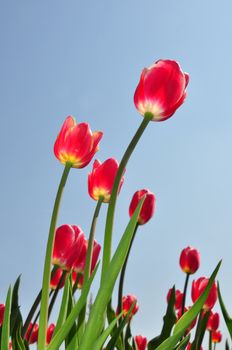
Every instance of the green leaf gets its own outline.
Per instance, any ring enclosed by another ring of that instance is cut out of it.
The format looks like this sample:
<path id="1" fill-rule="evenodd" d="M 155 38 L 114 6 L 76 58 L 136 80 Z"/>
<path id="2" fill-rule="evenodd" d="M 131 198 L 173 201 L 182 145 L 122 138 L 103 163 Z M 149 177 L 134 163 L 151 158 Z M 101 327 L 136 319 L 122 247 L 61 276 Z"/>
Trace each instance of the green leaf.
<path id="1" fill-rule="evenodd" d="M 218 296 L 219 302 L 222 312 L 223 316 L 229 332 L 230 334 L 231 340 L 232 338 L 232 319 L 229 315 L 224 304 L 221 293 L 219 283 L 218 284 Z"/>
<path id="2" fill-rule="evenodd" d="M 156 337 L 149 341 L 148 346 L 148 350 L 153 350 L 157 348 L 162 342 L 170 336 L 171 332 L 172 329 L 175 323 L 177 318 L 176 317 L 174 305 L 175 305 L 175 285 L 172 289 L 170 297 L 167 308 L 166 313 L 163 319 L 164 321 L 163 327 L 160 335 Z"/>
<path id="3" fill-rule="evenodd" d="M 1 350 L 9 350 L 9 346 L 10 330 L 10 320 L 11 304 L 12 292 L 11 285 L 8 290 L 5 306 L 3 323 L 2 326 L 1 347 Z"/>
<path id="4" fill-rule="evenodd" d="M 180 343 L 178 347 L 177 346 L 176 350 L 185 350 L 189 342 L 190 338 L 190 334 L 188 334 Z"/>
<path id="5" fill-rule="evenodd" d="M 78 350 L 88 350 L 93 348 L 93 345 L 101 331 L 104 321 L 106 308 L 112 294 L 114 286 L 120 271 L 124 263 L 130 244 L 134 231 L 137 221 L 138 216 L 145 198 L 143 198 L 140 202 L 135 211 L 121 239 L 114 255 L 109 265 L 105 276 L 102 281 L 101 285 L 91 310 L 89 318 L 84 335 L 82 341 Z"/>
<path id="6" fill-rule="evenodd" d="M 23 338 L 22 340 L 21 331 L 21 327 L 19 327 L 16 331 L 15 337 L 12 341 L 12 344 L 13 350 L 26 350 L 30 348 L 27 345 L 26 347 L 26 342 L 24 342 Z"/>
<path id="7" fill-rule="evenodd" d="M 93 272 L 91 276 L 88 280 L 86 284 L 83 288 L 83 291 L 80 297 L 74 306 L 70 314 L 62 326 L 56 334 L 52 339 L 48 347 L 47 346 L 47 350 L 57 350 L 68 334 L 72 327 L 75 321 L 86 302 L 91 285 L 94 278 L 99 265 L 99 263 L 98 263 Z"/>
<path id="8" fill-rule="evenodd" d="M 201 311 L 199 315 L 198 322 L 197 329 L 196 329 L 194 341 L 193 340 L 192 346 L 193 350 L 196 349 L 196 350 L 201 347 L 202 342 L 204 337 L 207 325 L 208 320 L 210 316 L 210 311 L 207 311 L 203 318 L 202 312 Z"/>
<path id="9" fill-rule="evenodd" d="M 77 337 L 75 337 L 75 336 L 77 332 L 77 327 L 75 319 L 70 330 L 65 339 L 65 348 L 67 349 L 69 344 L 72 342 L 73 346 L 74 350 L 77 346 L 78 344 L 77 342 L 74 346 L 72 339 L 73 341 L 73 338 L 74 336 L 77 341 Z M 66 317 L 67 319 L 72 310 L 74 306 L 73 294 L 71 288 L 69 288 L 68 301 L 67 313 Z M 69 277 L 70 283 L 69 281 L 70 285 L 72 282 L 72 278 L 71 273 Z"/>
<path id="10" fill-rule="evenodd" d="M 22 327 L 22 322 L 23 322 L 19 304 L 18 299 L 18 295 L 20 283 L 20 277 L 22 276 L 19 276 L 16 281 L 13 288 L 12 295 L 11 315 L 10 320 L 10 333 L 12 341 L 13 343 L 13 339 L 16 337 L 16 333 L 18 329 Z"/>
<path id="11" fill-rule="evenodd" d="M 65 321 L 67 317 L 68 301 L 69 294 L 69 290 L 71 290 L 70 281 L 67 275 L 63 292 L 61 304 L 57 321 L 53 336 L 54 337 L 58 332 L 62 326 Z"/>
<path id="12" fill-rule="evenodd" d="M 103 332 L 95 342 L 93 348 L 95 350 L 101 350 L 107 338 L 108 337 L 115 326 L 118 320 L 121 315 L 117 317 L 115 317 L 117 318 L 110 323 L 110 324 Z"/>
<path id="13" fill-rule="evenodd" d="M 172 336 L 171 336 L 162 343 L 157 349 L 158 350 L 165 350 L 174 348 L 187 329 L 193 321 L 195 319 L 202 308 L 207 298 L 218 271 L 220 267 L 221 263 L 221 261 L 220 261 L 212 274 L 204 291 L 198 299 L 190 309 L 179 319 L 174 328 L 174 331 Z"/>

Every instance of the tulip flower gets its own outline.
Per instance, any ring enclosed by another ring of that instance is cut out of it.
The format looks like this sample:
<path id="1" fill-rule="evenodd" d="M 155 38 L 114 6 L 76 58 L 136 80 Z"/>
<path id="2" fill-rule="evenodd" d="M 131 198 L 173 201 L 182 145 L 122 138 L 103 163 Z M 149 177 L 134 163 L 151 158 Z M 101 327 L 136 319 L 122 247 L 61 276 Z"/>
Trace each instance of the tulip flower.
<path id="1" fill-rule="evenodd" d="M 146 350 L 147 342 L 147 338 L 140 335 L 136 336 L 135 336 L 134 340 L 135 338 L 136 349 L 139 350 Z"/>
<path id="2" fill-rule="evenodd" d="M 183 293 L 179 290 L 176 290 L 175 293 L 175 308 L 176 310 L 180 310 L 182 306 L 183 297 Z M 172 290 L 172 289 L 173 288 L 169 289 L 167 296 L 167 302 L 169 302 Z"/>
<path id="3" fill-rule="evenodd" d="M 113 158 L 108 158 L 105 162 L 101 163 L 100 161 L 96 160 L 94 161 L 93 166 L 92 172 L 88 176 L 88 190 L 89 194 L 94 200 L 98 201 L 102 196 L 103 202 L 108 203 L 110 199 L 114 182 L 119 166 L 117 161 Z M 124 181 L 123 176 L 119 184 L 118 194 Z"/>
<path id="4" fill-rule="evenodd" d="M 180 255 L 180 261 L 179 259 L 181 269 L 186 273 L 188 274 L 192 274 L 196 272 L 198 270 L 200 263 L 200 253 L 195 248 L 189 247 L 185 247 L 187 248 L 183 249 Z"/>
<path id="5" fill-rule="evenodd" d="M 219 326 L 220 320 L 219 314 L 216 311 L 215 313 L 211 312 L 210 316 L 207 323 L 207 329 L 210 331 L 215 331 L 217 330 Z"/>
<path id="6" fill-rule="evenodd" d="M 30 323 L 30 324 L 25 335 L 25 339 L 27 340 L 28 344 L 32 344 L 37 342 L 38 341 L 38 337 L 39 325 L 37 323 L 33 325 L 33 323 Z M 33 330 L 32 328 L 33 326 Z"/>
<path id="7" fill-rule="evenodd" d="M 151 219 L 154 214 L 156 201 L 155 195 L 147 189 L 143 189 L 134 193 L 129 208 L 129 214 L 131 218 L 133 214 L 140 201 L 143 197 L 145 195 L 147 196 L 146 197 L 143 203 L 137 222 L 140 226 L 146 223 Z"/>
<path id="8" fill-rule="evenodd" d="M 54 145 L 54 154 L 62 164 L 70 163 L 72 167 L 77 168 L 82 168 L 89 164 L 93 157 L 96 152 L 98 151 L 99 147 L 98 145 L 103 135 L 103 133 L 99 131 L 92 133 L 89 124 L 85 123 L 81 123 L 77 124 L 73 116 L 68 116 L 65 121 L 57 138 Z"/>
<path id="9" fill-rule="evenodd" d="M 132 305 L 134 304 L 134 306 L 130 315 L 129 320 L 131 320 L 132 316 L 136 314 L 139 308 L 139 306 L 137 302 L 137 298 L 133 295 L 126 295 L 128 296 L 123 296 L 122 301 L 122 313 L 123 311 L 122 317 L 124 317 L 125 318 L 129 311 Z M 116 314 L 118 314 L 118 310 L 117 309 Z"/>
<path id="10" fill-rule="evenodd" d="M 151 113 L 153 116 L 153 121 L 162 121 L 170 118 L 183 103 L 186 96 L 186 90 L 189 80 L 189 75 L 181 70 L 180 66 L 175 60 L 159 60 L 149 67 L 144 69 L 142 72 L 139 83 L 134 94 L 134 100 L 135 106 L 141 115 L 143 116 L 147 113 Z"/>
<path id="11" fill-rule="evenodd" d="M 82 230 L 79 226 L 73 225 L 63 225 L 56 229 L 52 261 L 53 264 L 58 266 L 65 270 L 70 270 L 75 260 L 77 260 L 82 253 L 83 247 L 85 243 L 85 239 L 84 234 Z"/>
<path id="12" fill-rule="evenodd" d="M 192 301 L 195 302 L 203 292 L 205 289 L 208 283 L 209 279 L 205 277 L 201 277 L 198 279 L 193 281 L 192 284 L 192 289 L 191 293 L 192 297 Z M 208 296 L 203 307 L 205 310 L 209 310 L 212 309 L 215 304 L 217 300 L 217 287 L 215 282 L 214 282 L 211 288 Z"/>
<path id="13" fill-rule="evenodd" d="M 4 316 L 5 305 L 4 304 L 0 304 L 0 327 L 2 325 Z"/>
<path id="14" fill-rule="evenodd" d="M 217 330 L 218 331 L 213 331 L 212 334 L 212 341 L 213 343 L 217 343 L 221 342 L 222 338 L 222 334 L 221 331 Z"/>
<path id="15" fill-rule="evenodd" d="M 83 274 L 84 272 L 85 265 L 86 261 L 86 257 L 88 246 L 88 242 L 89 241 L 85 240 L 85 244 L 83 245 L 83 249 L 81 253 L 77 259 L 75 260 L 74 261 L 72 267 L 75 272 Z M 91 273 L 92 273 L 96 265 L 100 252 L 101 248 L 100 244 L 99 244 L 94 240 L 93 250 L 92 254 Z"/>
<path id="16" fill-rule="evenodd" d="M 64 269 L 58 268 L 52 275 L 50 283 L 50 288 L 55 290 L 59 285 L 59 289 L 63 288 L 63 287 L 65 283 L 65 276 L 63 276 L 64 271 L 62 270 Z"/>
<path id="17" fill-rule="evenodd" d="M 55 324 L 52 323 L 52 325 L 51 323 L 47 329 L 46 340 L 47 345 L 49 344 L 52 338 L 55 328 Z"/>

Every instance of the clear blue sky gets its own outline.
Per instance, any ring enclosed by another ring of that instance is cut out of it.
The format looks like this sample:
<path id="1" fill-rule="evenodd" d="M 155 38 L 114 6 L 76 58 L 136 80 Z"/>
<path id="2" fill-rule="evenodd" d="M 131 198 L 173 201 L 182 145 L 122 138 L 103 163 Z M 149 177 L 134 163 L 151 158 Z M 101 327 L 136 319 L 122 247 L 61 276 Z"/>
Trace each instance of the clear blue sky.
<path id="1" fill-rule="evenodd" d="M 196 276 L 209 275 L 221 257 L 224 262 L 219 275 L 223 295 L 228 308 L 232 314 L 231 238 L 232 228 L 231 216 L 232 206 L 232 143 L 231 132 L 232 126 L 231 109 L 232 51 L 231 46 L 232 28 L 231 19 L 232 5 L 230 0 L 215 1 L 155 0 L 97 1 L 25 1 L 1 0 L 0 5 L 0 40 L 1 44 L 0 67 L 0 118 L 1 170 L 0 174 L 1 256 L 1 277 L 0 302 L 4 301 L 7 288 L 22 272 L 21 298 L 22 310 L 25 315 L 41 285 L 44 254 L 51 211 L 62 167 L 53 155 L 53 144 L 65 117 L 71 113 L 80 121 L 88 121 L 92 129 L 105 131 L 97 157 L 102 160 L 113 156 L 119 159 L 141 120 L 133 104 L 133 96 L 142 68 L 161 58 L 177 59 L 190 77 L 187 100 L 171 119 L 162 123 L 150 123 L 127 168 L 125 181 L 118 204 L 117 217 L 114 233 L 114 246 L 118 241 L 128 220 L 128 208 L 131 197 L 137 189 L 148 188 L 157 195 L 157 208 L 154 220 L 139 230 L 128 266 L 125 292 L 137 295 L 140 305 L 140 311 L 135 318 L 133 326 L 134 334 L 142 334 L 151 337 L 159 332 L 165 307 L 167 290 L 175 283 L 177 288 L 183 288 L 184 277 L 178 266 L 179 254 L 183 247 L 191 245 L 199 249 L 202 257 L 201 269 Z M 87 175 L 91 167 L 72 171 L 64 194 L 59 223 L 79 224 L 87 234 L 95 203 L 87 195 Z M 97 238 L 100 243 L 103 238 L 105 210 L 103 209 L 97 232 Z M 223 320 L 220 328 L 225 329 Z"/>

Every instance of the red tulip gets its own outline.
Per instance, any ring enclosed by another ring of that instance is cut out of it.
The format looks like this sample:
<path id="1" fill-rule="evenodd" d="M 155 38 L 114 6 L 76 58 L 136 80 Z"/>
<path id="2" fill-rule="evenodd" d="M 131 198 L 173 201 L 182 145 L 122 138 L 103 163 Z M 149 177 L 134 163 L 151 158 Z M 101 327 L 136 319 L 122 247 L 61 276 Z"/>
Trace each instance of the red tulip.
<path id="1" fill-rule="evenodd" d="M 27 339 L 28 344 L 32 344 L 37 342 L 38 340 L 38 334 L 39 328 L 38 324 L 36 324 L 33 326 L 33 323 L 30 323 L 26 333 L 25 336 L 26 341 Z M 32 328 L 32 326 L 33 327 L 33 331 Z M 29 338 L 30 335 L 30 340 Z"/>
<path id="2" fill-rule="evenodd" d="M 195 302 L 203 292 L 205 289 L 208 283 L 209 279 L 205 277 L 201 277 L 198 279 L 193 281 L 192 284 L 192 292 L 191 290 L 192 298 L 193 302 Z M 212 286 L 208 296 L 203 307 L 205 310 L 209 310 L 212 309 L 217 300 L 217 287 L 215 281 Z"/>
<path id="3" fill-rule="evenodd" d="M 0 304 L 0 327 L 2 325 L 4 316 L 5 305 L 4 304 Z"/>
<path id="4" fill-rule="evenodd" d="M 98 201 L 103 196 L 103 202 L 108 203 L 110 199 L 114 182 L 119 166 L 117 161 L 113 158 L 108 158 L 105 162 L 101 163 L 100 161 L 96 160 L 94 162 L 92 172 L 88 176 L 88 190 L 89 194 L 94 200 Z M 120 184 L 118 192 L 119 192 L 123 183 L 124 179 L 122 177 Z"/>
<path id="5" fill-rule="evenodd" d="M 147 338 L 140 335 L 136 336 L 135 337 L 136 349 L 139 350 L 145 350 L 147 345 Z"/>
<path id="6" fill-rule="evenodd" d="M 70 270 L 74 262 L 81 254 L 85 243 L 85 239 L 84 234 L 80 227 L 73 225 L 63 225 L 56 229 L 54 245 L 52 261 L 53 265 L 57 265 L 65 270 Z"/>
<path id="7" fill-rule="evenodd" d="M 98 145 L 103 135 L 103 132 L 94 132 L 93 134 L 88 123 L 83 123 L 77 124 L 73 116 L 68 116 L 65 121 L 57 138 L 54 145 L 54 154 L 62 164 L 71 163 L 73 168 L 82 168 L 89 164 L 93 157 L 96 152 L 98 151 L 99 147 Z"/>
<path id="8" fill-rule="evenodd" d="M 222 338 L 222 334 L 221 331 L 217 330 L 218 331 L 213 331 L 212 334 L 212 341 L 213 343 L 217 343 L 221 342 Z"/>
<path id="9" fill-rule="evenodd" d="M 59 284 L 59 289 L 63 288 L 63 287 L 65 283 L 66 276 L 63 275 L 64 271 L 60 268 L 58 268 L 52 275 L 50 283 L 50 288 L 55 290 L 58 286 Z"/>
<path id="10" fill-rule="evenodd" d="M 196 272 L 198 270 L 200 263 L 200 253 L 195 248 L 189 247 L 185 247 L 187 248 L 183 249 L 180 255 L 180 261 L 179 259 L 181 269 L 186 273 L 188 274 L 192 274 Z"/>
<path id="11" fill-rule="evenodd" d="M 211 312 L 210 316 L 207 323 L 207 329 L 210 331 L 215 331 L 217 330 L 219 326 L 220 320 L 219 314 L 216 311 L 215 313 Z"/>
<path id="12" fill-rule="evenodd" d="M 78 273 L 84 273 L 85 264 L 86 262 L 86 258 L 88 246 L 88 242 L 86 239 L 84 247 L 79 257 L 74 262 L 72 267 L 75 272 Z M 101 247 L 94 239 L 93 251 L 92 254 L 91 273 L 92 273 L 95 267 L 100 253 Z"/>
<path id="13" fill-rule="evenodd" d="M 162 121 L 170 118 L 183 103 L 186 96 L 186 88 L 189 81 L 189 78 L 188 74 L 183 72 L 177 62 L 172 60 L 159 60 L 149 67 L 144 69 L 142 72 L 139 83 L 135 91 L 134 100 L 135 105 L 140 114 L 144 116 L 146 112 L 153 114 L 153 121 Z"/>
<path id="14" fill-rule="evenodd" d="M 154 214 L 156 201 L 155 195 L 147 189 L 143 189 L 134 193 L 129 208 L 129 214 L 131 218 L 137 206 L 145 194 L 147 196 L 146 197 L 144 201 L 137 221 L 139 225 L 143 225 L 144 224 L 150 220 Z"/>
<path id="15" fill-rule="evenodd" d="M 122 313 L 123 311 L 122 317 L 126 317 L 132 305 L 134 304 L 134 306 L 130 315 L 129 319 L 131 319 L 133 315 L 135 315 L 137 312 L 139 308 L 139 306 L 137 302 L 137 298 L 133 295 L 126 295 L 128 296 L 123 296 L 122 301 Z M 117 309 L 116 314 L 118 313 L 118 310 Z"/>
<path id="16" fill-rule="evenodd" d="M 55 324 L 52 323 L 52 325 L 51 323 L 47 329 L 46 340 L 47 345 L 49 344 L 52 338 L 55 328 Z"/>
<path id="17" fill-rule="evenodd" d="M 179 290 L 176 290 L 175 293 L 175 309 L 178 310 L 182 308 L 183 297 L 183 293 Z M 173 288 L 169 289 L 167 296 L 167 302 L 169 302 L 172 290 L 172 289 Z"/>

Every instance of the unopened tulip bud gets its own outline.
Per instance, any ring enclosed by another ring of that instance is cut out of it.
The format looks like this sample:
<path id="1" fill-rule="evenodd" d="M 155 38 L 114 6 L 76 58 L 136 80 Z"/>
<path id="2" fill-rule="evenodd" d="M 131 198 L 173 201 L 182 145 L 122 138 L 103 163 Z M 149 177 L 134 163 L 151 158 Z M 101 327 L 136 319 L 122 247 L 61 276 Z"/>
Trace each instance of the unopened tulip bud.
<path id="1" fill-rule="evenodd" d="M 27 339 L 28 344 L 32 344 L 37 342 L 38 341 L 38 337 L 39 325 L 37 324 L 30 323 L 26 333 L 25 336 L 26 341 Z"/>
<path id="2" fill-rule="evenodd" d="M 88 123 L 81 123 L 77 124 L 74 117 L 68 116 L 65 121 L 57 138 L 54 145 L 54 154 L 62 164 L 70 163 L 72 167 L 77 168 L 82 168 L 89 164 L 93 157 L 96 152 L 98 151 L 99 147 L 98 145 L 103 135 L 103 132 L 94 132 L 93 134 Z"/>
<path id="3" fill-rule="evenodd" d="M 134 100 L 135 106 L 141 115 L 143 116 L 147 113 L 151 113 L 153 116 L 153 121 L 162 121 L 170 118 L 183 103 L 186 96 L 186 90 L 189 80 L 188 74 L 183 72 L 179 64 L 173 60 L 159 60 L 149 67 L 144 69 L 142 72 L 140 80 L 134 95 Z"/>
<path id="4" fill-rule="evenodd" d="M 221 342 L 222 338 L 222 334 L 221 331 L 217 330 L 218 331 L 213 331 L 212 334 L 212 341 L 213 343 L 217 343 Z"/>
<path id="5" fill-rule="evenodd" d="M 49 344 L 52 338 L 55 328 L 55 324 L 52 323 L 52 325 L 51 323 L 47 329 L 46 340 L 47 345 Z"/>
<path id="6" fill-rule="evenodd" d="M 192 297 L 192 301 L 194 302 L 198 299 L 205 289 L 208 283 L 209 279 L 205 277 L 201 277 L 192 282 L 192 292 L 191 290 Z M 212 309 L 215 304 L 217 300 L 217 287 L 215 282 L 214 282 L 211 288 L 207 298 L 203 307 L 205 310 L 209 310 Z"/>
<path id="7" fill-rule="evenodd" d="M 147 189 L 141 189 L 143 190 L 136 191 L 133 196 L 129 207 L 129 214 L 131 218 L 133 214 L 142 198 L 146 196 L 144 201 L 137 221 L 139 225 L 142 225 L 146 223 L 151 219 L 154 214 L 156 201 L 155 195 Z"/>
<path id="8" fill-rule="evenodd" d="M 94 200 L 98 201 L 102 196 L 103 202 L 108 203 L 110 199 L 115 178 L 119 167 L 118 162 L 113 158 L 109 158 L 105 162 L 101 163 L 97 160 L 94 161 L 93 166 L 92 172 L 88 176 L 88 190 L 89 194 Z M 124 180 L 122 176 L 119 187 L 118 194 L 120 190 Z"/>
<path id="9" fill-rule="evenodd" d="M 147 342 L 147 338 L 140 335 L 136 336 L 135 336 L 134 340 L 135 338 L 136 349 L 139 350 L 146 350 Z"/>
<path id="10" fill-rule="evenodd" d="M 215 331 L 217 330 L 219 326 L 220 320 L 219 314 L 216 311 L 215 313 L 211 312 L 210 316 L 207 323 L 207 329 L 210 331 Z"/>
<path id="11" fill-rule="evenodd" d="M 180 261 L 179 259 L 181 269 L 186 273 L 188 274 L 192 274 L 196 272 L 198 270 L 200 263 L 200 253 L 195 248 L 189 247 L 185 247 L 187 248 L 183 249 L 180 255 Z"/>

